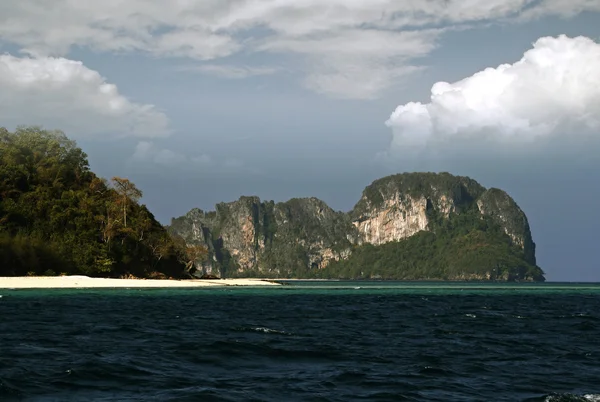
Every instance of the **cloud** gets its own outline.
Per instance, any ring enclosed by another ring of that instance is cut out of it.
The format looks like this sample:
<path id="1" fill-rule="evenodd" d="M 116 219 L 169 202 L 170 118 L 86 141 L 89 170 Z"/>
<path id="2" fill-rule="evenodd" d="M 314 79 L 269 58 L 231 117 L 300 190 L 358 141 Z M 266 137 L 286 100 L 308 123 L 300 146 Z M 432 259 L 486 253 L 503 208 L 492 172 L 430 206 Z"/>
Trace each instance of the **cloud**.
<path id="1" fill-rule="evenodd" d="M 208 60 L 225 57 L 238 51 L 242 47 L 233 38 L 227 35 L 216 34 L 206 29 L 179 29 L 164 34 L 159 37 L 157 41 L 149 45 L 146 50 L 152 53 L 163 56 L 181 56 L 201 60 Z"/>
<path id="2" fill-rule="evenodd" d="M 243 161 L 235 158 L 228 158 L 224 160 L 223 165 L 226 168 L 234 168 L 232 169 L 242 168 L 244 165 Z"/>
<path id="3" fill-rule="evenodd" d="M 168 167 L 186 167 L 191 166 L 206 165 L 211 162 L 210 156 L 204 154 L 192 157 L 190 157 L 174 151 L 157 147 L 153 142 L 145 141 L 140 141 L 137 145 L 134 152 L 133 159 L 139 162 L 149 162 Z"/>
<path id="4" fill-rule="evenodd" d="M 265 176 L 265 171 L 242 160 L 236 157 L 222 157 L 214 158 L 206 154 L 202 154 L 191 156 L 158 146 L 154 142 L 148 141 L 140 141 L 136 146 L 131 159 L 139 166 L 146 168 L 153 165 L 158 166 L 163 173 L 166 168 L 189 175 L 195 178 L 206 177 L 233 177 L 239 180 L 239 177 L 260 176 Z"/>
<path id="5" fill-rule="evenodd" d="M 191 161 L 196 164 L 205 165 L 211 163 L 212 160 L 210 156 L 209 155 L 203 154 L 204 155 L 196 156 L 191 158 Z"/>
<path id="6" fill-rule="evenodd" d="M 4 124 L 33 124 L 51 127 L 59 127 L 74 136 L 91 136 L 103 134 L 126 135 L 151 138 L 167 136 L 169 132 L 167 117 L 152 105 L 135 103 L 120 94 L 116 86 L 107 82 L 99 73 L 84 66 L 81 62 L 60 58 L 46 57 L 36 58 L 26 57 L 20 58 L 8 54 L 0 55 L 0 118 Z"/>
<path id="7" fill-rule="evenodd" d="M 296 53 L 308 58 L 310 67 L 304 83 L 311 90 L 340 98 L 355 99 L 373 99 L 393 83 L 423 68 L 410 64 L 414 59 L 427 55 L 435 46 L 435 41 L 441 30 L 431 30 L 415 32 L 408 31 L 404 32 L 350 29 L 333 33 L 321 34 L 314 37 L 286 38 L 273 39 L 265 42 L 258 48 L 263 51 Z"/>
<path id="8" fill-rule="evenodd" d="M 180 71 L 195 72 L 217 76 L 222 78 L 233 79 L 242 79 L 254 76 L 269 75 L 274 74 L 281 70 L 277 68 L 271 67 L 257 67 L 241 66 L 239 67 L 231 65 L 206 64 L 200 65 L 183 66 L 177 69 Z"/>
<path id="9" fill-rule="evenodd" d="M 294 1 L 214 0 L 165 2 L 161 0 L 108 0 L 88 3 L 82 8 L 79 0 L 54 0 L 51 9 L 38 0 L 22 0 L 11 2 L 0 2 L 0 40 L 19 46 L 21 50 L 35 56 L 66 56 L 74 45 L 107 52 L 142 52 L 157 57 L 183 57 L 198 60 L 214 60 L 240 53 L 247 55 L 267 50 L 281 55 L 296 54 L 305 58 L 299 64 L 306 76 L 305 85 L 315 91 L 345 98 L 373 98 L 387 87 L 422 67 L 414 63 L 415 59 L 434 49 L 438 35 L 449 26 L 465 28 L 499 20 L 509 21 L 528 20 L 548 15 L 571 16 L 584 11 L 600 11 L 600 3 L 595 0 L 457 0 L 412 2 L 392 0 L 300 0 Z M 233 77 L 255 75 L 225 67 L 211 71 Z"/>
<path id="10" fill-rule="evenodd" d="M 565 17 L 571 17 L 586 11 L 591 11 L 600 12 L 600 2 L 593 0 L 579 0 L 575 1 L 563 0 L 544 0 L 535 6 L 525 10 L 523 13 L 518 16 L 518 20 L 525 21 L 542 17 L 548 15 L 553 15 Z"/>
<path id="11" fill-rule="evenodd" d="M 431 159 L 452 155 L 472 157 L 479 155 L 530 156 L 536 153 L 550 157 L 548 153 L 573 155 L 585 152 L 590 140 L 600 141 L 600 45 L 587 37 L 572 38 L 562 35 L 558 37 L 545 37 L 538 39 L 519 61 L 486 69 L 455 83 L 439 82 L 432 86 L 430 103 L 411 102 L 397 107 L 386 123 L 394 132 L 387 156 L 406 160 Z"/>

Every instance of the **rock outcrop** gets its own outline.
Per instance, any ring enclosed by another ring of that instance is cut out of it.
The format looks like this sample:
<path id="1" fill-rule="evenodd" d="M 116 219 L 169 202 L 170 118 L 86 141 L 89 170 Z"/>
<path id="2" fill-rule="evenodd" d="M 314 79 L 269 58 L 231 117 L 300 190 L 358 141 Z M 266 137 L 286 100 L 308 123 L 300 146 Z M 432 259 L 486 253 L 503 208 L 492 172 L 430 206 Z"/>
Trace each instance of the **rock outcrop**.
<path id="1" fill-rule="evenodd" d="M 430 173 L 390 175 L 375 181 L 363 191 L 362 197 L 350 213 L 363 241 L 370 244 L 379 245 L 392 241 L 402 240 L 422 231 L 431 229 L 430 220 L 432 211 L 445 218 L 449 217 L 451 213 L 459 213 L 467 208 L 477 196 L 486 190 L 471 178 L 453 176 L 447 173 L 436 174 Z"/>
<path id="2" fill-rule="evenodd" d="M 514 244 L 523 249 L 527 261 L 531 264 L 536 265 L 535 250 L 535 244 L 533 241 L 528 221 L 524 212 L 518 206 L 514 200 L 505 192 L 495 188 L 491 188 L 483 193 L 476 201 L 477 206 L 481 214 L 490 217 L 503 228 L 505 232 L 511 239 Z"/>
<path id="3" fill-rule="evenodd" d="M 173 220 L 169 228 L 171 232 L 182 236 L 188 244 L 206 246 L 209 251 L 209 259 L 198 262 L 202 268 L 201 273 L 210 273 L 217 269 L 223 275 L 263 275 L 268 273 L 276 276 L 325 267 L 330 261 L 345 258 L 350 254 L 352 244 L 358 243 L 359 237 L 347 214 L 334 211 L 322 201 L 314 198 L 293 199 L 283 203 L 263 202 L 257 197 L 242 197 L 237 201 L 218 204 L 215 212 L 206 213 L 196 208 L 184 216 Z"/>
<path id="4" fill-rule="evenodd" d="M 511 197 L 504 191 L 492 188 L 488 190 L 472 179 L 443 173 L 412 173 L 390 176 L 377 180 L 367 187 L 352 211 L 345 213 L 334 211 L 321 200 L 314 198 L 293 199 L 283 203 L 263 202 L 257 197 L 242 197 L 237 201 L 217 204 L 215 211 L 207 213 L 196 208 L 184 216 L 173 220 L 168 230 L 181 236 L 189 245 L 204 245 L 209 251 L 208 258 L 198 261 L 198 275 L 216 273 L 229 276 L 310 277 L 333 262 L 349 259 L 356 248 L 367 245 L 379 246 L 398 243 L 424 232 L 439 233 L 452 230 L 473 236 L 479 221 L 485 222 L 486 228 L 496 229 L 506 234 L 506 238 L 493 241 L 504 242 L 511 255 L 511 265 L 519 265 L 504 271 L 504 277 L 489 271 L 465 271 L 454 275 L 454 280 L 465 278 L 515 280 L 537 280 L 527 277 L 525 266 L 535 266 L 535 248 L 526 216 Z M 456 221 L 455 217 L 462 217 L 461 223 L 448 223 Z"/>

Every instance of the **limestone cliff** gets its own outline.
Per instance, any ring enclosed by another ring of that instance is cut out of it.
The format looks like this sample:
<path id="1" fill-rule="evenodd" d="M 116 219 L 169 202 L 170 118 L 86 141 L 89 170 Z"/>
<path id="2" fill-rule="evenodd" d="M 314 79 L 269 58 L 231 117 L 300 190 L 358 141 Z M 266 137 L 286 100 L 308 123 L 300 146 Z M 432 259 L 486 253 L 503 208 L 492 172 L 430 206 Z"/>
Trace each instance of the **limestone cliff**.
<path id="1" fill-rule="evenodd" d="M 410 173 L 390 176 L 377 180 L 367 187 L 352 211 L 345 213 L 335 211 L 316 198 L 293 199 L 284 203 L 263 202 L 257 197 L 241 197 L 238 201 L 217 204 L 215 211 L 207 213 L 197 209 L 173 221 L 168 230 L 183 237 L 188 244 L 204 244 L 209 250 L 209 258 L 198 262 L 202 273 L 217 273 L 224 276 L 315 277 L 332 274 L 338 277 L 381 277 L 415 279 L 543 280 L 542 272 L 535 264 L 535 248 L 526 216 L 510 196 L 499 189 L 486 189 L 473 179 L 442 173 Z M 361 254 L 365 259 L 360 263 L 369 267 L 353 271 L 348 267 L 357 262 Z M 379 257 L 369 251 L 374 245 Z"/>
<path id="2" fill-rule="evenodd" d="M 490 217 L 503 228 L 505 232 L 511 239 L 513 243 L 523 249 L 527 261 L 531 264 L 536 265 L 535 250 L 535 244 L 532 239 L 530 228 L 526 216 L 513 199 L 504 191 L 494 188 L 490 188 L 481 195 L 477 200 L 477 206 L 481 214 Z"/>
<path id="3" fill-rule="evenodd" d="M 351 251 L 351 245 L 358 242 L 358 236 L 347 215 L 333 210 L 322 201 L 314 198 L 293 199 L 283 203 L 263 202 L 257 197 L 241 197 L 238 201 L 217 204 L 216 211 L 207 214 L 199 210 L 193 210 L 184 216 L 173 220 L 168 230 L 181 236 L 190 244 L 204 244 L 209 250 L 209 259 L 200 262 L 204 273 L 209 273 L 216 269 L 223 275 L 264 275 L 283 276 L 293 274 L 297 275 L 309 270 L 325 267 L 330 261 L 348 257 Z"/>
<path id="4" fill-rule="evenodd" d="M 472 179 L 453 176 L 447 173 L 436 174 L 430 173 L 422 174 L 403 174 L 386 177 L 375 181 L 363 191 L 362 197 L 350 213 L 353 217 L 353 223 L 360 233 L 362 242 L 379 245 L 392 241 L 402 240 L 422 231 L 431 229 L 430 220 L 433 211 L 447 219 L 451 213 L 459 213 L 467 208 L 485 189 Z"/>

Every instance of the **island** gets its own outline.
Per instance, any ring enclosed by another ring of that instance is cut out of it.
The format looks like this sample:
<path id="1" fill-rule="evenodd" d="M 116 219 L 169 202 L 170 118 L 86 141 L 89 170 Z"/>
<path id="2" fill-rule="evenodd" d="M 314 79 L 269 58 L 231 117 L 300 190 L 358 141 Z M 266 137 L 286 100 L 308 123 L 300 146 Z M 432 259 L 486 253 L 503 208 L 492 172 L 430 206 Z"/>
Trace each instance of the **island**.
<path id="1" fill-rule="evenodd" d="M 353 209 L 348 212 L 335 211 L 318 198 L 297 198 L 284 202 L 262 201 L 257 197 L 242 197 L 237 201 L 217 204 L 214 211 L 192 210 L 184 216 L 172 219 L 167 231 L 184 239 L 186 244 L 204 248 L 206 252 L 197 261 L 200 273 L 216 273 L 223 277 L 247 277 L 337 279 L 474 281 L 544 281 L 544 272 L 536 264 L 535 247 L 526 215 L 506 192 L 495 188 L 487 189 L 472 179 L 448 174 L 450 173 L 403 173 L 382 178 L 367 186 Z"/>
<path id="2" fill-rule="evenodd" d="M 127 279 L 166 280 L 184 280 L 188 283 L 224 284 L 216 278 L 258 278 L 241 284 L 268 284 L 260 278 L 479 281 L 544 281 L 544 273 L 536 263 L 535 247 L 526 215 L 508 194 L 500 189 L 484 187 L 472 179 L 447 173 L 404 173 L 381 178 L 367 186 L 351 212 L 336 211 L 317 198 L 296 198 L 285 202 L 261 201 L 257 196 L 244 196 L 233 202 L 217 204 L 214 211 L 191 210 L 184 216 L 172 219 L 169 226 L 161 225 L 145 205 L 139 203 L 143 193 L 128 178 L 103 179 L 91 171 L 85 153 L 62 132 L 33 127 L 21 127 L 12 132 L 0 127 L 0 277 L 62 277 L 63 284 L 70 275 L 91 285 L 91 278 Z"/>

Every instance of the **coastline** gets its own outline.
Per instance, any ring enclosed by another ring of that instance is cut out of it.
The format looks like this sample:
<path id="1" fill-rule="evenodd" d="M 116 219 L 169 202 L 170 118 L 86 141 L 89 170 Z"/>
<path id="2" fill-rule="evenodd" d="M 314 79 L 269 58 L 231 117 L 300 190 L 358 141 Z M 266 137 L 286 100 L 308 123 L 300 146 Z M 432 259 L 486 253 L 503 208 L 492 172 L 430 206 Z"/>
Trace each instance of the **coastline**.
<path id="1" fill-rule="evenodd" d="M 212 279 L 174 280 L 152 279 L 124 279 L 102 278 L 93 278 L 85 276 L 50 276 L 46 277 L 0 277 L 0 289 L 40 289 L 63 288 L 179 288 L 202 287 L 237 286 L 281 286 L 281 284 L 264 279 L 245 278 L 241 279 Z"/>

